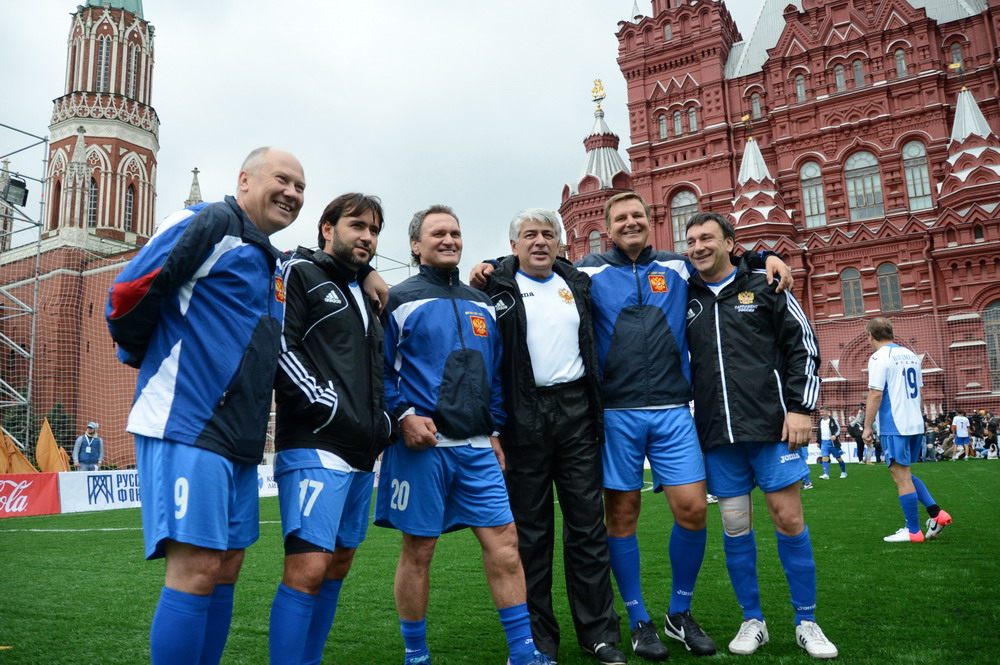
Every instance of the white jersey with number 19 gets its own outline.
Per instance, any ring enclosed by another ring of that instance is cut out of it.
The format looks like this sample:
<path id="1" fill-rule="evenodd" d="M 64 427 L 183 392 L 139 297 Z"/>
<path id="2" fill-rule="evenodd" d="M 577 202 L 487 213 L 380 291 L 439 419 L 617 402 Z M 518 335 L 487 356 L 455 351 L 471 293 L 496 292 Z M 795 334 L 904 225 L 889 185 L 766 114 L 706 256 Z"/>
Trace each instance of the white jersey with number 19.
<path id="1" fill-rule="evenodd" d="M 879 435 L 911 435 L 923 433 L 924 429 L 920 393 L 922 384 L 921 361 L 910 349 L 891 343 L 880 347 L 871 357 L 868 364 L 869 389 L 883 391 L 883 396 L 876 421 Z"/>

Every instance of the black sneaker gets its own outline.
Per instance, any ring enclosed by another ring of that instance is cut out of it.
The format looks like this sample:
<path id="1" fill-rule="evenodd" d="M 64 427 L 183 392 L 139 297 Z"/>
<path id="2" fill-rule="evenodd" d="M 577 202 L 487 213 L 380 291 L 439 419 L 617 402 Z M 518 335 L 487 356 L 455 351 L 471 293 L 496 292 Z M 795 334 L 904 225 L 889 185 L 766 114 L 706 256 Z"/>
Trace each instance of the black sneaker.
<path id="1" fill-rule="evenodd" d="M 633 652 L 638 656 L 647 660 L 658 661 L 666 660 L 669 656 L 668 649 L 660 640 L 653 625 L 650 622 L 640 621 L 632 631 L 632 644 Z"/>
<path id="2" fill-rule="evenodd" d="M 625 655 L 612 643 L 603 642 L 584 649 L 588 652 L 594 655 L 597 661 L 605 665 L 626 665 L 627 661 Z"/>
<path id="3" fill-rule="evenodd" d="M 690 610 L 672 614 L 667 614 L 665 618 L 665 634 L 684 643 L 686 649 L 696 655 L 712 655 L 716 653 L 716 646 L 713 640 L 705 633 L 692 616 Z"/>

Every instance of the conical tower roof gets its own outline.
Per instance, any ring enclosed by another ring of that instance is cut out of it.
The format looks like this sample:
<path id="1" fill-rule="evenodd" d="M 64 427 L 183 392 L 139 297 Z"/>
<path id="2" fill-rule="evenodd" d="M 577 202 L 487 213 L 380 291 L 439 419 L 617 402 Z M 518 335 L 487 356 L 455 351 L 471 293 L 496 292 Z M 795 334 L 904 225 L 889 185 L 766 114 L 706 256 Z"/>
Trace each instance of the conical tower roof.
<path id="1" fill-rule="evenodd" d="M 200 185 L 198 179 L 199 170 L 196 166 L 192 171 L 193 177 L 188 199 L 184 202 L 184 206 L 187 207 L 201 203 L 203 203 L 202 195 L 200 189 Z"/>
<path id="2" fill-rule="evenodd" d="M 619 174 L 630 174 L 629 168 L 618 151 L 619 137 L 611 131 L 604 119 L 605 115 L 599 105 L 595 113 L 595 120 L 592 130 L 584 141 L 587 152 L 586 159 L 575 183 L 570 183 L 570 195 L 579 193 L 581 183 L 587 178 L 592 176 L 598 180 L 600 189 L 611 188 L 613 179 Z"/>
<path id="3" fill-rule="evenodd" d="M 122 9 L 135 15 L 142 20 L 143 14 L 142 0 L 85 0 L 80 6 L 89 7 L 102 8 L 106 3 L 113 9 Z"/>
<path id="4" fill-rule="evenodd" d="M 963 87 L 958 96 L 954 124 L 951 136 L 951 142 L 961 143 L 971 136 L 975 135 L 985 139 L 991 135 L 992 131 L 986 119 L 969 89 Z"/>
<path id="5" fill-rule="evenodd" d="M 737 180 L 739 185 L 743 186 L 752 181 L 759 183 L 769 180 L 773 180 L 768 170 L 758 144 L 751 136 L 746 141 L 746 146 Z"/>

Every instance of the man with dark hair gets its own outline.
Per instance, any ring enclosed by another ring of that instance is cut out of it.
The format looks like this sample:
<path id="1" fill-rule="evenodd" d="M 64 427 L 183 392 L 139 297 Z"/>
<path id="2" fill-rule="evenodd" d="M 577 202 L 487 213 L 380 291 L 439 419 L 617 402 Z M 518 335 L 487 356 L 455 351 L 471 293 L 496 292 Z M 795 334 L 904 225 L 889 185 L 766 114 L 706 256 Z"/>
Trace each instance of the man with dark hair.
<path id="1" fill-rule="evenodd" d="M 562 540 L 567 594 L 578 643 L 601 663 L 625 665 L 625 655 L 615 646 L 620 638 L 619 617 L 615 614 L 602 496 L 600 447 L 604 436 L 600 394 L 600 373 L 593 330 L 589 277 L 557 257 L 563 228 L 556 212 L 536 208 L 519 211 L 510 224 L 509 237 L 513 254 L 501 260 L 483 288 L 492 297 L 504 346 L 502 370 L 507 421 L 500 435 L 506 461 L 506 480 L 518 534 L 518 546 L 524 568 L 532 630 L 537 649 L 555 659 L 559 651 L 559 626 L 552 607 L 553 551 L 555 536 L 553 489 L 555 485 L 563 518 Z"/>
<path id="2" fill-rule="evenodd" d="M 460 282 L 457 269 L 462 253 L 462 234 L 457 217 L 448 206 L 435 206 L 415 213 L 409 227 L 411 253 L 420 266 L 420 272 L 391 289 L 386 311 L 385 392 L 388 411 L 399 421 L 403 439 L 387 449 L 383 457 L 375 517 L 376 525 L 397 528 L 402 532 L 402 550 L 396 572 L 394 594 L 405 645 L 405 665 L 431 663 L 426 640 L 426 612 L 430 588 L 429 570 L 439 535 L 470 526 L 481 544 L 487 580 L 507 637 L 511 665 L 549 665 L 552 660 L 535 649 L 527 607 L 524 575 L 517 549 L 517 535 L 502 474 L 503 454 L 497 437 L 505 421 L 501 383 L 502 346 L 493 305 L 487 295 Z"/>
<path id="3" fill-rule="evenodd" d="M 921 398 L 922 377 L 920 360 L 911 350 L 894 343 L 892 322 L 884 317 L 875 317 L 866 324 L 866 331 L 871 345 L 875 351 L 868 363 L 869 391 L 863 436 L 866 441 L 873 441 L 873 425 L 877 424 L 886 462 L 896 486 L 906 525 L 895 533 L 883 538 L 887 542 L 920 542 L 938 537 L 945 526 L 952 523 L 952 517 L 935 503 L 925 484 L 911 472 L 911 465 L 917 461 L 923 436 L 923 424 Z M 921 531 L 918 512 L 918 501 L 925 506 L 929 516 L 926 535 Z"/>
<path id="4" fill-rule="evenodd" d="M 382 326 L 358 283 L 359 270 L 368 271 L 385 221 L 379 198 L 351 192 L 336 198 L 326 208 L 318 221 L 320 250 L 299 248 L 284 268 L 286 307 L 276 388 L 275 478 L 278 485 L 285 553 L 283 577 L 274 598 L 270 619 L 269 644 L 271 665 L 318 665 L 336 612 L 340 591 L 358 546 L 366 536 L 374 477 L 373 464 L 390 439 L 391 421 L 384 409 Z"/>
<path id="5" fill-rule="evenodd" d="M 819 411 L 819 420 L 817 430 L 817 442 L 820 446 L 823 472 L 819 479 L 829 480 L 830 457 L 834 457 L 839 463 L 841 470 L 840 479 L 848 478 L 840 440 L 840 425 L 835 416 L 833 416 L 827 407 L 821 407 Z"/>
<path id="6" fill-rule="evenodd" d="M 238 194 L 222 202 L 193 206 L 162 221 L 155 234 L 114 280 L 105 314 L 121 361 L 139 369 L 135 399 L 126 429 L 135 435 L 146 558 L 166 557 L 165 582 L 151 628 L 151 656 L 153 665 L 212 665 L 220 661 L 231 623 L 234 587 L 247 549 L 259 536 L 257 465 L 262 458 L 281 337 L 284 291 L 280 270 L 281 255 L 267 237 L 291 224 L 302 207 L 305 184 L 302 166 L 292 154 L 271 148 L 259 148 L 247 157 L 238 175 Z"/>
<path id="7" fill-rule="evenodd" d="M 699 213 L 687 221 L 688 255 L 698 272 L 691 276 L 687 334 L 694 378 L 694 416 L 705 459 L 709 492 L 718 496 L 724 531 L 724 549 L 731 582 L 745 619 L 728 649 L 734 654 L 751 654 L 770 640 L 760 604 L 751 494 L 754 486 L 762 488 L 776 533 L 779 555 L 791 593 L 797 643 L 814 658 L 836 658 L 838 652 L 816 623 L 816 570 L 808 528 L 804 523 L 799 484 L 807 462 L 799 450 L 808 445 L 811 429 L 810 413 L 815 409 L 820 387 L 818 343 L 799 303 L 788 291 L 777 293 L 767 284 L 763 270 L 753 270 L 745 258 L 734 266 L 735 234 L 727 219 L 715 213 Z"/>

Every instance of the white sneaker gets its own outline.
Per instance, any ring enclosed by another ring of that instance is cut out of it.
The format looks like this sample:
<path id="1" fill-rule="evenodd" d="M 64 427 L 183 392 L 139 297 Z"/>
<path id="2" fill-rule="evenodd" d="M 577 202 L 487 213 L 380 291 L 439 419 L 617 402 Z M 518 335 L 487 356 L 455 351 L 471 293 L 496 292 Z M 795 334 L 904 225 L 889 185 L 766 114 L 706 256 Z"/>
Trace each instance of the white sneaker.
<path id="1" fill-rule="evenodd" d="M 825 480 L 829 480 L 830 478 L 831 477 L 827 474 L 825 473 L 821 475 L 820 474 L 819 478 Z"/>
<path id="2" fill-rule="evenodd" d="M 832 659 L 838 657 L 838 650 L 826 637 L 817 623 L 810 621 L 802 621 L 796 628 L 796 641 L 810 656 L 820 659 Z"/>
<path id="3" fill-rule="evenodd" d="M 849 476 L 848 475 L 845 470 L 845 472 L 841 472 L 840 477 L 841 479 L 845 479 Z"/>
<path id="4" fill-rule="evenodd" d="M 760 646 L 768 643 L 769 638 L 765 622 L 752 618 L 743 622 L 737 634 L 729 644 L 729 651 L 734 654 L 743 655 L 749 655 L 755 653 Z"/>
<path id="5" fill-rule="evenodd" d="M 925 538 L 924 534 L 920 531 L 911 534 L 905 526 L 894 533 L 882 539 L 886 542 L 924 542 Z"/>
<path id="6" fill-rule="evenodd" d="M 707 494 L 707 498 L 706 499 L 708 504 L 716 504 L 718 503 L 718 499 L 715 495 Z"/>
<path id="7" fill-rule="evenodd" d="M 802 489 L 804 490 L 808 490 L 813 489 L 814 485 L 810 482 L 807 482 L 803 484 Z"/>

